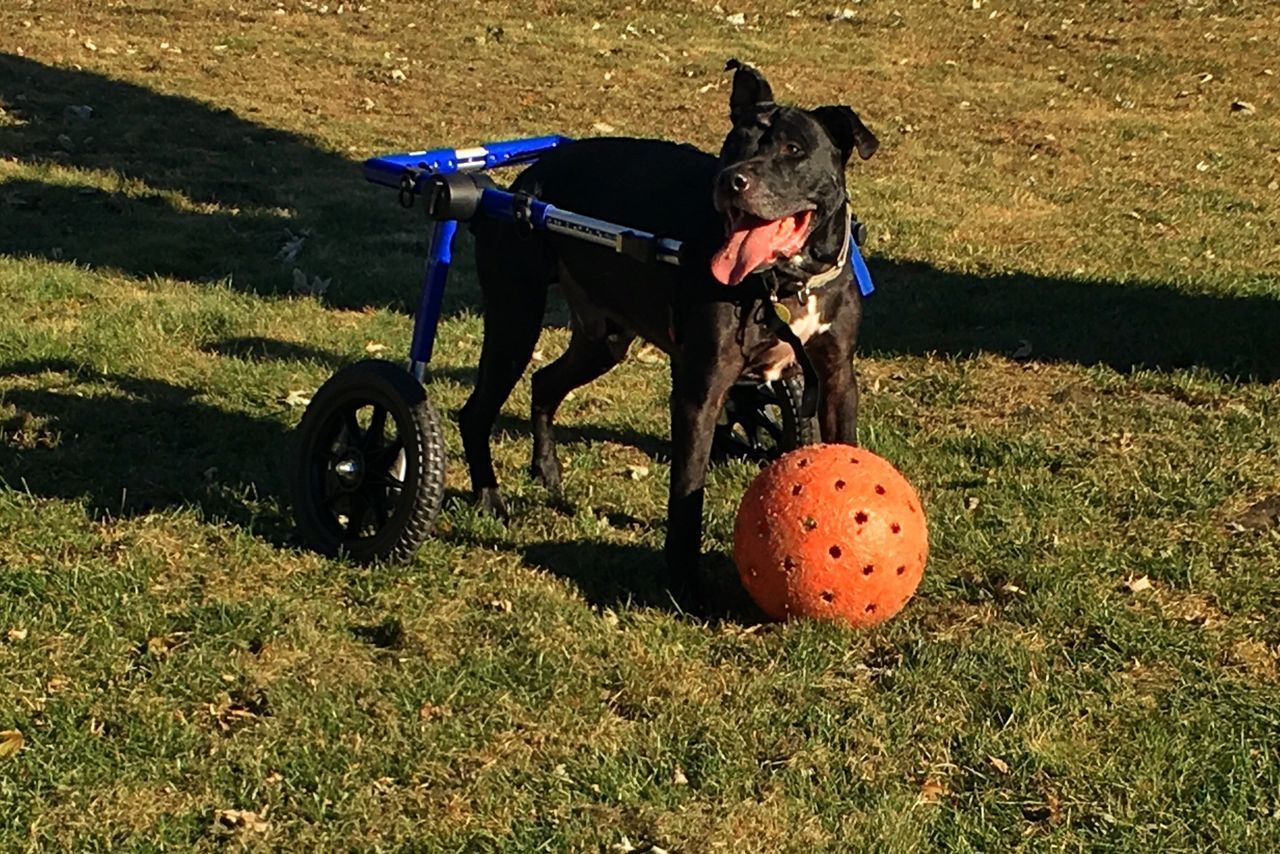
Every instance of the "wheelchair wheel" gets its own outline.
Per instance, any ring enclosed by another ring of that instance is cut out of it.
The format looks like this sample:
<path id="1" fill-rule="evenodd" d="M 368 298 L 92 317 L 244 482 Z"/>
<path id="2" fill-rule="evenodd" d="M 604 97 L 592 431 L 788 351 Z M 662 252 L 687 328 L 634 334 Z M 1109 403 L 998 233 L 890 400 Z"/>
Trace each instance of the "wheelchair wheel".
<path id="1" fill-rule="evenodd" d="M 821 441 L 817 418 L 801 418 L 800 412 L 804 386 L 803 377 L 798 377 L 761 383 L 745 381 L 736 384 L 731 390 L 715 432 L 712 454 L 715 460 L 739 459 L 767 462 L 792 449 Z"/>
<path id="2" fill-rule="evenodd" d="M 341 369 L 316 392 L 297 429 L 297 453 L 293 474 L 294 513 L 302 538 L 309 547 L 329 556 L 346 555 L 360 562 L 408 560 L 430 533 L 444 493 L 445 451 L 440 422 L 420 383 L 401 367 L 382 360 L 366 360 Z"/>

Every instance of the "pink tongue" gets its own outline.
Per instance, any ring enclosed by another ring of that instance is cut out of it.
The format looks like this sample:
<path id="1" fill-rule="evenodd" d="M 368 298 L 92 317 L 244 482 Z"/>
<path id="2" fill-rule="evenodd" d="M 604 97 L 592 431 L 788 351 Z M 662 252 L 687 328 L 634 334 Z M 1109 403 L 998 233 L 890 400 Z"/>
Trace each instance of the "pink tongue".
<path id="1" fill-rule="evenodd" d="M 717 280 L 726 285 L 736 285 L 758 268 L 770 262 L 776 257 L 788 257 L 798 252 L 803 246 L 812 212 L 803 211 L 791 216 L 771 221 L 761 221 L 733 231 L 722 248 L 712 257 L 711 271 Z"/>

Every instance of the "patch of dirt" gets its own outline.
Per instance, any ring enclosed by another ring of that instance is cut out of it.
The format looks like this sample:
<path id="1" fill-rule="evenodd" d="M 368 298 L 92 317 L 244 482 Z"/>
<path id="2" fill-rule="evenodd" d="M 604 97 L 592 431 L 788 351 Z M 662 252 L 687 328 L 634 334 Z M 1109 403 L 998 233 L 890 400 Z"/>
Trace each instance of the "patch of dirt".
<path id="1" fill-rule="evenodd" d="M 1159 591 L 1157 596 L 1162 612 L 1168 617 L 1198 626 L 1211 629 L 1218 627 L 1227 621 L 1228 617 L 1204 594 L 1194 593 L 1180 595 L 1172 591 Z"/>
<path id="2" fill-rule="evenodd" d="M 1257 501 L 1234 519 L 1234 524 L 1246 530 L 1256 531 L 1280 527 L 1280 492 Z"/>
<path id="3" fill-rule="evenodd" d="M 1243 638 L 1233 643 L 1229 651 L 1224 656 L 1226 665 L 1241 668 L 1252 677 L 1275 678 L 1277 670 L 1277 659 L 1276 652 L 1264 642 L 1255 639 Z"/>

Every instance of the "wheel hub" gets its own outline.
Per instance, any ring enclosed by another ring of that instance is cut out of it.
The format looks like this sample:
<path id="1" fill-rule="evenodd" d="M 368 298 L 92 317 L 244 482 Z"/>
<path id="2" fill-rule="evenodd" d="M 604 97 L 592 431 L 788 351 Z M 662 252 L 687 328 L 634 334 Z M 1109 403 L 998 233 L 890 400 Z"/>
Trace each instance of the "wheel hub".
<path id="1" fill-rule="evenodd" d="M 364 463 L 363 456 L 358 450 L 349 449 L 333 464 L 333 470 L 344 488 L 351 489 L 357 487 L 362 481 L 364 473 Z"/>

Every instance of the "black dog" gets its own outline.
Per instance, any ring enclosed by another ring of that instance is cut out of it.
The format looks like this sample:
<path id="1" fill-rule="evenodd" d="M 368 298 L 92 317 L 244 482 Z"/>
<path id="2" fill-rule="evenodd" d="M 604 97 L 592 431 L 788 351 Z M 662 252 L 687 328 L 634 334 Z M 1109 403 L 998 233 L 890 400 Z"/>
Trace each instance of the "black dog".
<path id="1" fill-rule="evenodd" d="M 459 418 L 473 489 L 482 508 L 503 513 L 490 451 L 491 432 L 499 410 L 529 362 L 540 332 L 548 286 L 558 281 L 572 312 L 571 341 L 563 356 L 534 374 L 532 384 L 533 474 L 558 496 L 561 474 L 552 432 L 553 415 L 569 391 L 597 378 L 622 361 L 637 335 L 669 353 L 672 373 L 671 420 L 672 460 L 665 553 L 674 594 L 697 592 L 704 484 L 715 424 L 731 386 L 743 375 L 772 379 L 797 371 L 793 349 L 761 320 L 776 298 L 819 375 L 821 435 L 824 441 L 854 443 L 858 396 L 852 356 L 860 315 L 859 295 L 848 262 L 850 218 L 844 173 L 853 150 L 866 160 L 879 142 L 848 106 L 829 106 L 808 110 L 774 104 L 769 83 L 754 68 L 731 61 L 736 70 L 730 102 L 731 128 L 718 159 L 688 146 L 641 139 L 589 139 L 552 150 L 519 176 L 512 187 L 568 210 L 685 241 L 682 266 L 645 263 L 599 246 L 486 218 L 473 223 L 478 274 L 484 302 L 484 340 L 476 385 Z"/>

